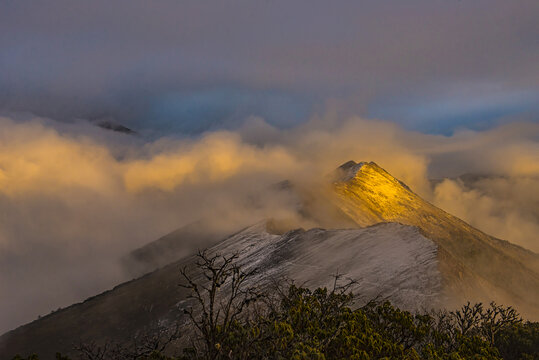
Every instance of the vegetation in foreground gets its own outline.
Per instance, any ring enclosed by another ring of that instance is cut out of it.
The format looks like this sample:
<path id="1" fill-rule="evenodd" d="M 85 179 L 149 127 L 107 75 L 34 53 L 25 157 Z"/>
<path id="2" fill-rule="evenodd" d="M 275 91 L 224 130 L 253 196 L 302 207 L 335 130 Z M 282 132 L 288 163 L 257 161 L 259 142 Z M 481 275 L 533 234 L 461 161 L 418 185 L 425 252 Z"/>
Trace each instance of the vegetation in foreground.
<path id="1" fill-rule="evenodd" d="M 198 269 L 203 277 L 192 276 L 183 270 L 184 286 L 191 290 L 191 306 L 185 312 L 189 319 L 189 326 L 159 327 L 134 339 L 133 344 L 109 344 L 84 343 L 76 346 L 77 359 L 98 360 L 151 360 L 292 359 L 519 359 L 539 359 L 539 322 L 524 322 L 514 309 L 492 303 L 488 306 L 467 304 L 457 311 L 443 311 L 412 314 L 385 302 L 371 302 L 357 309 L 352 308 L 354 296 L 349 292 L 351 282 L 341 285 L 341 277 L 336 275 L 333 289 L 321 288 L 311 290 L 290 284 L 286 288 L 282 284 L 265 291 L 247 285 L 249 278 L 256 275 L 256 271 L 245 272 L 235 262 L 236 258 L 203 253 L 199 254 Z M 25 358 L 17 356 L 13 360 L 39 360 L 35 354 Z M 56 360 L 69 360 L 57 353 Z M 205 279 L 202 283 L 194 280 L 199 278 Z"/>

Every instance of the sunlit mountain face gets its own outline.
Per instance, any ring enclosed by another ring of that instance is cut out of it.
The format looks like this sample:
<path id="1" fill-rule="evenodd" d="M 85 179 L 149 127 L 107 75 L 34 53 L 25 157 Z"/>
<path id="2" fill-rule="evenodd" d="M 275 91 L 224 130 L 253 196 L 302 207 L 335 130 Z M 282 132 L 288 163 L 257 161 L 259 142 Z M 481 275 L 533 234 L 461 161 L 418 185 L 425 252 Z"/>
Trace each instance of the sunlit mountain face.
<path id="1" fill-rule="evenodd" d="M 453 292 L 457 291 L 464 297 L 475 297 L 498 288 L 501 300 L 513 297 L 520 299 L 521 305 L 534 313 L 538 305 L 530 296 L 529 289 L 536 289 L 537 273 L 539 269 L 539 259 L 536 254 L 515 246 L 508 242 L 494 238 L 472 227 L 466 223 L 423 200 L 407 186 L 393 177 L 383 169 L 372 163 L 346 163 L 341 168 L 343 179 L 334 183 L 338 199 L 338 203 L 345 213 L 363 227 L 381 222 L 395 222 L 418 227 L 424 235 L 439 244 L 441 263 L 440 268 L 455 277 L 447 284 Z M 463 280 L 471 282 L 463 287 Z M 494 262 L 498 266 L 491 266 Z"/>

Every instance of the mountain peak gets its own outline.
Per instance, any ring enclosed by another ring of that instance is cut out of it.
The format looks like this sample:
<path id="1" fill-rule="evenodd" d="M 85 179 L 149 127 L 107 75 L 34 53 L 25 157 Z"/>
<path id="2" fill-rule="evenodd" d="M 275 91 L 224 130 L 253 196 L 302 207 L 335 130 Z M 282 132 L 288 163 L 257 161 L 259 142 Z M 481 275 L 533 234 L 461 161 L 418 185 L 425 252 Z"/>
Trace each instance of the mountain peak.
<path id="1" fill-rule="evenodd" d="M 358 206 L 362 209 L 351 210 L 349 215 L 362 226 L 385 221 L 398 221 L 411 215 L 417 208 L 422 206 L 422 201 L 405 185 L 374 162 L 359 162 L 350 161 L 338 167 L 338 174 L 335 185 L 338 196 L 354 207 Z"/>
<path id="2" fill-rule="evenodd" d="M 356 176 L 357 172 L 365 165 L 369 163 L 365 162 L 361 162 L 357 163 L 351 160 L 339 166 L 336 170 L 336 180 L 339 181 L 345 182 L 350 180 Z"/>
<path id="3" fill-rule="evenodd" d="M 347 170 L 359 164 L 352 160 L 350 160 L 346 162 L 339 166 L 339 169 L 346 170 Z"/>
<path id="4" fill-rule="evenodd" d="M 523 249 L 515 250 L 503 241 L 491 237 L 461 220 L 449 214 L 426 201 L 416 194 L 402 182 L 374 163 L 366 163 L 354 164 L 350 162 L 343 165 L 347 177 L 333 183 L 337 197 L 336 204 L 345 214 L 359 225 L 365 227 L 384 222 L 395 222 L 419 228 L 422 234 L 437 244 L 441 255 L 440 265 L 446 279 L 450 297 L 458 293 L 461 299 L 468 299 L 488 294 L 491 299 L 494 295 L 501 302 L 517 302 L 520 310 L 537 318 L 537 300 L 529 300 L 530 289 L 538 289 L 537 264 L 537 257 L 530 258 Z M 539 292 L 535 290 L 533 298 L 537 298 Z M 492 266 L 485 264 L 497 264 Z"/>
<path id="5" fill-rule="evenodd" d="M 386 182 L 388 181 L 396 186 L 403 186 L 406 190 L 411 191 L 411 190 L 406 184 L 394 177 L 381 167 L 374 162 L 361 162 L 357 163 L 351 160 L 339 166 L 336 170 L 337 174 L 336 179 L 337 182 L 347 182 L 355 178 L 357 178 L 360 171 L 364 172 L 371 173 L 370 181 L 374 180 L 373 176 L 378 177 L 384 178 Z M 363 179 L 364 182 L 367 179 Z"/>

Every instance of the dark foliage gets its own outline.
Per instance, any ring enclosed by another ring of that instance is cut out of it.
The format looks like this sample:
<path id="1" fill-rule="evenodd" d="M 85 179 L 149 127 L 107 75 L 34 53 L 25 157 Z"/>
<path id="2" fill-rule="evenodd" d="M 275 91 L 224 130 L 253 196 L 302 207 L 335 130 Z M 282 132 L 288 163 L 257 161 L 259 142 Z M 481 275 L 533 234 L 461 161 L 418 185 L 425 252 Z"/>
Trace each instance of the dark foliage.
<path id="1" fill-rule="evenodd" d="M 260 291 L 248 281 L 257 271 L 244 272 L 235 262 L 238 257 L 213 255 L 203 252 L 198 255 L 198 274 L 191 274 L 182 269 L 183 285 L 191 291 L 191 305 L 185 310 L 191 326 L 183 330 L 191 335 L 191 340 L 180 356 L 167 357 L 168 347 L 179 338 L 179 326 L 153 329 L 135 339 L 131 345 L 112 345 L 80 344 L 77 348 L 80 358 L 90 360 L 118 359 L 149 360 L 300 359 L 478 359 L 539 359 L 539 323 L 523 322 L 515 310 L 492 303 L 486 307 L 481 304 L 467 304 L 458 310 L 414 314 L 395 307 L 388 302 L 372 302 L 356 309 L 352 308 L 354 296 L 349 292 L 351 282 L 340 285 L 342 277 L 336 276 L 332 289 L 320 288 L 313 290 L 291 284 L 278 284 L 269 290 Z M 18 356 L 13 360 L 38 360 L 36 355 L 25 358 Z M 57 353 L 56 360 L 69 360 Z"/>

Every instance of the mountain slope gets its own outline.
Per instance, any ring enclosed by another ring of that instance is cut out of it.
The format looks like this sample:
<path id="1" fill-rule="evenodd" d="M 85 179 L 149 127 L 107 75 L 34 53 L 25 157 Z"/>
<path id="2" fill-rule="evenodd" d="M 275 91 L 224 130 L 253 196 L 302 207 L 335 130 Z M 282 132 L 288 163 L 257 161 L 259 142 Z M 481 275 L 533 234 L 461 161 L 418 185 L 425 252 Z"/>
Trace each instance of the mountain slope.
<path id="1" fill-rule="evenodd" d="M 122 264 L 126 272 L 133 277 L 138 277 L 190 255 L 198 249 L 204 249 L 213 245 L 219 241 L 236 232 L 241 229 L 223 229 L 212 226 L 212 222 L 207 219 L 203 219 L 186 225 L 160 238 L 130 252 L 122 260 Z"/>
<path id="2" fill-rule="evenodd" d="M 309 286 L 331 286 L 333 273 L 345 274 L 359 282 L 351 289 L 365 302 L 374 298 L 389 299 L 399 306 L 410 309 L 435 305 L 441 290 L 441 277 L 438 270 L 437 249 L 435 244 L 421 235 L 417 228 L 396 224 L 381 224 L 363 229 L 335 230 L 312 229 L 307 231 L 299 229 L 280 235 L 268 233 L 264 222 L 246 229 L 230 237 L 211 248 L 210 252 L 225 254 L 239 253 L 239 262 L 246 268 L 259 268 L 259 274 L 249 280 L 250 285 L 259 285 L 274 279 L 288 278 Z M 5 334 L 0 339 L 0 359 L 10 359 L 15 353 L 28 354 L 35 352 L 41 354 L 43 359 L 53 358 L 54 352 L 70 353 L 73 344 L 94 340 L 98 343 L 126 341 L 136 333 L 156 322 L 167 323 L 185 321 L 182 309 L 186 304 L 186 291 L 178 286 L 180 282 L 179 269 L 186 266 L 193 272 L 195 257 L 188 257 L 137 279 L 118 286 L 112 290 L 44 317 Z"/>
<path id="3" fill-rule="evenodd" d="M 537 317 L 539 312 L 539 256 L 527 250 L 490 236 L 423 200 L 403 183 L 393 177 L 375 163 L 362 163 L 348 162 L 340 167 L 337 178 L 334 183 L 337 205 L 361 226 L 366 226 L 381 222 L 397 222 L 418 227 L 426 237 L 434 241 L 440 248 L 440 265 L 444 275 L 446 291 L 450 293 L 457 293 L 457 299 L 486 298 L 514 304 L 522 311 L 533 317 Z"/>
<path id="4" fill-rule="evenodd" d="M 504 241 L 489 236 L 427 202 L 376 164 L 349 162 L 340 167 L 333 183 L 334 197 L 310 195 L 318 209 L 325 201 L 339 223 L 357 225 L 365 228 L 327 230 L 316 228 L 305 231 L 298 229 L 281 234 L 274 231 L 275 225 L 265 221 L 232 235 L 213 246 L 209 251 L 223 254 L 240 253 L 239 263 L 248 268 L 257 267 L 260 272 L 251 280 L 251 284 L 263 284 L 273 278 L 287 277 L 312 287 L 330 285 L 332 273 L 344 274 L 359 281 L 352 289 L 362 302 L 374 298 L 387 299 L 406 309 L 459 304 L 467 300 L 493 300 L 515 306 L 528 317 L 537 318 L 539 293 L 538 255 Z M 139 278 L 120 285 L 109 291 L 20 327 L 0 337 L 0 359 L 10 359 L 13 354 L 37 352 L 49 359 L 57 351 L 69 353 L 73 343 L 92 340 L 122 342 L 156 322 L 167 324 L 184 320 L 182 309 L 186 304 L 186 293 L 179 285 L 179 269 L 186 266 L 193 271 L 195 259 L 191 255 Z M 181 231 L 154 243 L 142 251 L 143 259 L 150 264 L 164 251 L 176 252 L 177 238 L 192 236 L 190 231 Z M 324 214 L 306 204 L 300 211 L 307 214 Z M 179 253 L 161 258 L 172 260 Z"/>

